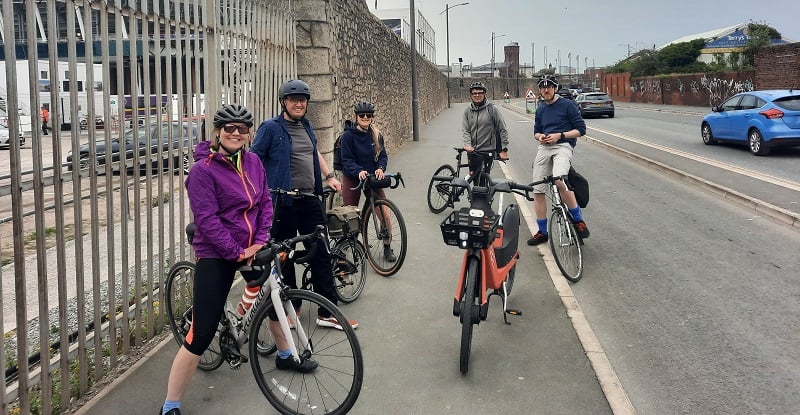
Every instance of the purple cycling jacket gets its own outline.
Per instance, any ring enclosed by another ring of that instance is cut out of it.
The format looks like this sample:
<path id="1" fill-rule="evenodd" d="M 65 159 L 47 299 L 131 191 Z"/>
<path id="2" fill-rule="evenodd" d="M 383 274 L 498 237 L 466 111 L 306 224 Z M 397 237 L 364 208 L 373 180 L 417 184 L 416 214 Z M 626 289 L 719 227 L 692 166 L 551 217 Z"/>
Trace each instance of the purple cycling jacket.
<path id="1" fill-rule="evenodd" d="M 255 244 L 264 244 L 268 242 L 273 216 L 273 207 L 263 164 L 256 154 L 245 151 L 239 151 L 241 172 L 229 158 L 210 149 L 210 142 L 204 141 L 196 146 L 194 156 L 195 161 L 185 183 L 196 226 L 193 244 L 197 258 L 221 258 L 238 262 L 244 253 L 244 249 Z"/>

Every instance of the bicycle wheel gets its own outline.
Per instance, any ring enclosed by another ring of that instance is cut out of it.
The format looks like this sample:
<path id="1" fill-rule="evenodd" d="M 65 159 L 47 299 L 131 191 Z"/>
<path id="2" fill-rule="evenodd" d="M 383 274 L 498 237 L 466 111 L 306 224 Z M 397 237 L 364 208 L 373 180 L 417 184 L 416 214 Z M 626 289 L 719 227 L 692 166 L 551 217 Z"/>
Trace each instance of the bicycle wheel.
<path id="1" fill-rule="evenodd" d="M 456 170 L 451 166 L 446 164 L 439 167 L 435 172 L 432 177 L 428 187 L 427 200 L 429 209 L 434 213 L 438 214 L 445 210 L 452 202 L 451 195 L 451 189 L 450 182 L 446 181 L 439 181 L 434 179 L 433 176 L 445 176 L 456 177 Z"/>
<path id="2" fill-rule="evenodd" d="M 549 242 L 555 260 L 558 267 L 566 278 L 573 282 L 579 281 L 582 276 L 583 265 L 581 248 L 574 225 L 565 212 L 559 209 L 555 209 L 548 224 Z"/>
<path id="3" fill-rule="evenodd" d="M 374 204 L 374 210 L 368 203 L 362 218 L 362 233 L 368 260 L 373 269 L 382 276 L 390 276 L 395 274 L 403 264 L 407 249 L 407 235 L 404 220 L 397 206 L 388 199 L 375 199 Z M 386 246 L 396 255 L 396 260 L 392 262 L 385 257 Z M 375 215 L 376 211 L 380 214 Z"/>
<path id="4" fill-rule="evenodd" d="M 332 264 L 332 268 L 334 275 L 334 285 L 337 298 L 343 302 L 348 303 L 352 302 L 360 295 L 364 288 L 366 280 L 366 253 L 362 243 L 355 237 L 348 237 L 337 242 L 331 252 Z"/>
<path id="5" fill-rule="evenodd" d="M 353 407 L 360 393 L 363 379 L 363 361 L 361 349 L 353 328 L 349 324 L 345 324 L 342 331 L 315 325 L 318 308 L 326 310 L 340 322 L 348 321 L 343 313 L 328 300 L 318 294 L 306 290 L 288 289 L 283 292 L 284 305 L 300 302 L 300 314 L 295 325 L 303 328 L 308 338 L 308 344 L 313 346 L 313 350 L 299 339 L 299 328 L 291 331 L 294 343 L 300 355 L 314 360 L 320 366 L 308 373 L 300 373 L 289 370 L 276 369 L 275 360 L 256 354 L 255 340 L 265 337 L 260 332 L 267 326 L 268 315 L 274 313 L 275 306 L 270 300 L 264 301 L 257 311 L 254 320 L 249 342 L 252 369 L 258 386 L 269 402 L 282 414 L 345 414 Z"/>
<path id="6" fill-rule="evenodd" d="M 469 367 L 469 361 L 471 349 L 471 344 L 474 322 L 478 321 L 477 289 L 478 271 L 478 263 L 477 259 L 470 259 L 467 268 L 467 272 L 464 289 L 461 300 L 461 305 L 460 320 L 462 325 L 462 329 L 460 353 L 460 370 L 462 374 L 467 374 Z"/>
<path id="7" fill-rule="evenodd" d="M 191 326 L 195 264 L 187 261 L 182 261 L 173 265 L 170 270 L 165 285 L 165 306 L 170 327 L 177 343 L 182 346 L 185 338 Z M 217 332 L 208 348 L 201 357 L 198 368 L 205 371 L 211 371 L 219 368 L 223 361 L 223 357 L 219 340 L 219 332 Z"/>

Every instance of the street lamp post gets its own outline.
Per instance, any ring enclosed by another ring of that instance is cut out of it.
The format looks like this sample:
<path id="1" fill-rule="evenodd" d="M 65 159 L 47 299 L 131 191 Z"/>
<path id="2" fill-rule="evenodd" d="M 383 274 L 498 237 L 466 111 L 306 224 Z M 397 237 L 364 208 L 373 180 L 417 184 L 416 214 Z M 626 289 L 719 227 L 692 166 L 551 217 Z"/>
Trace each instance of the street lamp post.
<path id="1" fill-rule="evenodd" d="M 449 51 L 449 10 L 456 7 L 470 4 L 468 2 L 464 2 L 451 6 L 447 3 L 445 9 L 440 13 L 445 13 L 446 17 L 446 40 L 447 60 L 446 62 L 448 67 L 447 70 L 447 103 L 449 109 L 451 107 L 450 84 L 450 77 L 451 67 Z"/>
<path id="2" fill-rule="evenodd" d="M 491 62 L 491 73 L 489 77 L 494 78 L 494 74 L 495 54 L 495 49 L 494 40 L 497 38 L 505 36 L 505 34 L 499 35 L 495 35 L 495 32 L 492 32 L 491 45 L 492 45 Z M 494 100 L 495 99 L 494 94 L 494 82 L 492 78 L 492 100 Z"/>

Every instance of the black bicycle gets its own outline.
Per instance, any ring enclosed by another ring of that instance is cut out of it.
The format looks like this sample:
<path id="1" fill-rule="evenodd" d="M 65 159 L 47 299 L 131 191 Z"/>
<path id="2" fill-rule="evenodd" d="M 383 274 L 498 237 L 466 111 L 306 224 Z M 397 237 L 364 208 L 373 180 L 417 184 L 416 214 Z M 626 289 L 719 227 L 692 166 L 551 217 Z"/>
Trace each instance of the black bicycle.
<path id="1" fill-rule="evenodd" d="M 375 196 L 374 189 L 387 188 L 394 189 L 404 184 L 401 172 L 391 174 L 387 173 L 382 180 L 377 180 L 373 175 L 369 175 L 351 190 L 364 190 L 366 200 L 361 210 L 361 229 L 369 263 L 376 272 L 383 276 L 391 276 L 400 270 L 407 253 L 407 232 L 404 220 L 397 205 L 385 198 L 379 198 Z"/>
<path id="2" fill-rule="evenodd" d="M 531 183 L 530 187 L 544 184 L 548 185 L 548 192 L 544 193 L 550 201 L 552 213 L 548 225 L 549 244 L 556 263 L 562 273 L 569 281 L 576 282 L 582 278 L 583 265 L 582 248 L 583 240 L 579 235 L 575 227 L 575 222 L 560 194 L 557 183 L 561 181 L 565 184 L 568 190 L 573 190 L 567 176 L 548 176 L 541 180 Z"/>
<path id="3" fill-rule="evenodd" d="M 464 191 L 463 188 L 451 186 L 452 178 L 462 177 L 462 169 L 467 169 L 467 173 L 464 177 L 468 184 L 475 183 L 484 186 L 492 181 L 488 173 L 484 171 L 483 167 L 488 163 L 493 162 L 496 158 L 495 152 L 468 151 L 463 148 L 455 147 L 452 148 L 457 151 L 455 167 L 449 164 L 440 165 L 434 173 L 429 183 L 427 194 L 428 207 L 432 212 L 437 214 L 442 212 L 449 207 L 453 208 L 460 198 Z M 469 174 L 469 162 L 462 162 L 465 153 L 482 158 L 481 170 L 476 173 Z M 476 177 L 480 178 L 476 181 L 473 179 Z"/>
<path id="4" fill-rule="evenodd" d="M 330 252 L 335 292 L 338 299 L 346 303 L 354 301 L 363 291 L 366 280 L 367 253 L 359 237 L 361 229 L 358 208 L 339 207 L 326 211 L 328 221 L 323 232 L 325 236 L 326 248 Z M 297 191 L 288 191 L 281 189 L 272 189 L 271 193 L 288 197 L 318 197 L 314 194 Z M 301 288 L 311 290 L 311 266 L 307 263 L 300 263 L 304 268 L 302 275 L 302 283 Z M 326 186 L 323 190 L 321 209 L 326 205 L 325 201 L 336 191 Z"/>

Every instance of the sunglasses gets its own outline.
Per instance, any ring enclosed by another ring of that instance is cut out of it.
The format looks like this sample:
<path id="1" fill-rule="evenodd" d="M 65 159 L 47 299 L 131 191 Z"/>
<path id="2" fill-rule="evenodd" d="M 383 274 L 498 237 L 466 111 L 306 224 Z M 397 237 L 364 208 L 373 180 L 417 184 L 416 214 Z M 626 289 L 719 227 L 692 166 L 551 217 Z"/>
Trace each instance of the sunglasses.
<path id="1" fill-rule="evenodd" d="M 482 92 L 472 92 L 471 95 L 476 96 L 480 95 L 484 95 L 486 93 L 481 91 Z"/>
<path id="2" fill-rule="evenodd" d="M 228 124 L 230 125 L 225 125 L 221 128 L 227 133 L 233 133 L 237 131 L 241 134 L 249 134 L 250 132 L 250 127 L 246 126 L 238 125 L 232 125 Z"/>
<path id="3" fill-rule="evenodd" d="M 360 118 L 372 119 L 374 116 L 374 114 L 368 113 L 361 113 L 356 115 Z"/>

